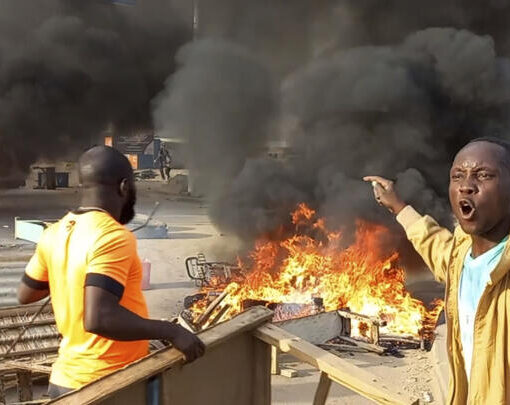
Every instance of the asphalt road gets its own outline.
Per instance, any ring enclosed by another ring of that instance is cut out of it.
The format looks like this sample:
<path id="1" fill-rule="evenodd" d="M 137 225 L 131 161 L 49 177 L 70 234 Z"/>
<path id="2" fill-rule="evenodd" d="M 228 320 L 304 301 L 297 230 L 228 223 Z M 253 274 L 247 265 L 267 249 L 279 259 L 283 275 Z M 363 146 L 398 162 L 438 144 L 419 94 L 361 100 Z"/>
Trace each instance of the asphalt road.
<path id="1" fill-rule="evenodd" d="M 0 241 L 5 242 L 12 241 L 14 237 L 14 218 L 19 217 L 25 219 L 58 219 L 71 210 L 79 206 L 79 191 L 75 189 L 59 189 L 55 191 L 46 190 L 16 189 L 14 190 L 0 190 Z M 171 196 L 165 193 L 165 184 L 160 182 L 137 182 L 138 194 L 136 208 L 137 213 L 149 214 L 154 206 L 155 202 L 159 201 L 160 205 L 153 219 L 169 224 L 169 228 L 176 227 L 185 227 L 210 224 L 207 214 L 207 209 L 200 200 L 187 197 Z"/>

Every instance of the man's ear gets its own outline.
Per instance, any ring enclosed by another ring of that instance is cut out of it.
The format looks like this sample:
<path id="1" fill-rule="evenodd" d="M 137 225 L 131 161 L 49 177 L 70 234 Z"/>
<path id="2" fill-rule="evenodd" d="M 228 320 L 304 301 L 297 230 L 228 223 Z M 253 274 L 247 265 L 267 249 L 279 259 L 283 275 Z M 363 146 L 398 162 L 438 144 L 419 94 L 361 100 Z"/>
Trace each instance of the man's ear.
<path id="1" fill-rule="evenodd" d="M 119 191 L 120 195 L 124 197 L 128 195 L 129 191 L 129 184 L 128 179 L 124 179 L 126 178 L 122 179 L 119 185 Z"/>

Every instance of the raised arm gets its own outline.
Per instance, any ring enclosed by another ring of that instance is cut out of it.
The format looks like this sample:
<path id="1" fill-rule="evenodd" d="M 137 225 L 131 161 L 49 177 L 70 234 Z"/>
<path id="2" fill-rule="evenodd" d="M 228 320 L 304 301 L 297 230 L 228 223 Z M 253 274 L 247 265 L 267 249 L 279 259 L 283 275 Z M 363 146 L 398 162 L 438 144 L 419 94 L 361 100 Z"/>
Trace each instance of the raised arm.
<path id="1" fill-rule="evenodd" d="M 400 198 L 395 190 L 393 181 L 377 176 L 367 176 L 362 179 L 372 183 L 375 197 L 377 202 L 386 208 L 395 215 L 397 220 L 403 227 L 409 240 L 439 281 L 445 281 L 449 259 L 453 245 L 453 234 L 447 229 L 440 226 L 430 215 L 422 216 Z"/>

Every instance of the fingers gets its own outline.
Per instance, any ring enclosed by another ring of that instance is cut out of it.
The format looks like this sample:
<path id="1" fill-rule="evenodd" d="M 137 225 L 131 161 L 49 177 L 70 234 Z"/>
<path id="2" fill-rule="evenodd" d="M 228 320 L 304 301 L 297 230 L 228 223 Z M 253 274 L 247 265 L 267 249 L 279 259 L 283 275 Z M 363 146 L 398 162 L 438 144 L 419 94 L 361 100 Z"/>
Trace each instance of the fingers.
<path id="1" fill-rule="evenodd" d="M 198 356 L 198 354 L 194 345 L 190 345 L 192 346 L 187 347 L 185 351 L 184 352 L 186 360 L 186 362 L 193 362 Z"/>
<path id="2" fill-rule="evenodd" d="M 189 362 L 193 361 L 202 356 L 205 352 L 205 347 L 202 342 L 199 341 L 199 342 L 193 345 L 192 352 L 192 359 L 187 361 L 189 361 Z"/>
<path id="3" fill-rule="evenodd" d="M 196 336 L 193 336 L 193 340 L 191 341 L 189 345 L 184 352 L 186 358 L 186 362 L 192 362 L 196 360 L 198 358 L 204 355 L 205 351 L 205 346 L 203 342 Z"/>
<path id="4" fill-rule="evenodd" d="M 367 176 L 363 178 L 364 181 L 372 183 L 374 196 L 376 201 L 380 206 L 384 206 L 383 198 L 387 193 L 391 193 L 393 190 L 393 181 L 384 178 L 379 176 Z"/>
<path id="5" fill-rule="evenodd" d="M 365 181 L 370 182 L 374 181 L 382 184 L 386 182 L 390 182 L 391 181 L 381 176 L 377 176 L 373 175 L 375 176 L 364 176 L 363 179 Z"/>
<path id="6" fill-rule="evenodd" d="M 381 196 L 382 187 L 378 185 L 376 186 L 374 186 L 374 194 L 376 202 L 380 205 L 382 205 Z M 375 188 L 377 187 L 378 189 Z"/>
<path id="7" fill-rule="evenodd" d="M 390 188 L 393 184 L 393 181 L 384 178 L 379 176 L 366 176 L 362 178 L 364 179 L 363 180 L 367 182 L 372 182 L 373 186 L 374 184 L 374 190 L 378 184 L 380 186 L 385 190 Z"/>
<path id="8" fill-rule="evenodd" d="M 374 181 L 372 182 L 373 186 L 373 191 L 375 199 L 379 205 L 382 205 L 381 198 L 385 190 L 380 184 Z"/>
<path id="9" fill-rule="evenodd" d="M 382 193 L 387 189 L 382 186 L 382 185 L 376 182 L 373 182 L 373 186 L 374 194 L 377 196 L 375 197 L 380 197 Z"/>
<path id="10" fill-rule="evenodd" d="M 197 336 L 196 338 L 197 342 L 196 346 L 196 350 L 198 355 L 198 357 L 204 356 L 203 355 L 205 352 L 205 345 Z"/>
<path id="11" fill-rule="evenodd" d="M 194 348 L 190 348 L 183 354 L 185 354 L 185 358 L 187 363 L 190 363 L 194 361 L 197 357 L 197 356 L 195 353 Z"/>

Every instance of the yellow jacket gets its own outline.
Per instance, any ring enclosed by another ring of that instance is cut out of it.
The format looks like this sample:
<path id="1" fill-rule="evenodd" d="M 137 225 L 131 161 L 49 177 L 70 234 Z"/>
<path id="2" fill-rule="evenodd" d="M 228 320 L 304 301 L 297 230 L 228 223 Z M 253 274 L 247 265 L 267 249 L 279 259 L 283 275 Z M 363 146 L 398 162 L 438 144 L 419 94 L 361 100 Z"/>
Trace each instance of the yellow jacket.
<path id="1" fill-rule="evenodd" d="M 458 286 L 465 256 L 471 245 L 471 238 L 458 226 L 453 234 L 448 230 L 439 226 L 432 217 L 419 215 L 412 207 L 408 206 L 396 217 L 406 231 L 408 238 L 434 274 L 437 280 L 446 283 L 445 311 L 447 323 L 447 346 L 450 374 L 448 399 L 446 404 L 463 405 L 468 403 L 472 405 L 497 405 L 510 404 L 510 247 L 510 243 L 506 246 L 500 261 L 490 275 L 490 279 L 480 299 L 474 323 L 473 352 L 471 375 L 469 389 L 463 361 L 458 314 Z"/>

